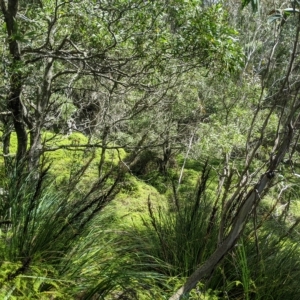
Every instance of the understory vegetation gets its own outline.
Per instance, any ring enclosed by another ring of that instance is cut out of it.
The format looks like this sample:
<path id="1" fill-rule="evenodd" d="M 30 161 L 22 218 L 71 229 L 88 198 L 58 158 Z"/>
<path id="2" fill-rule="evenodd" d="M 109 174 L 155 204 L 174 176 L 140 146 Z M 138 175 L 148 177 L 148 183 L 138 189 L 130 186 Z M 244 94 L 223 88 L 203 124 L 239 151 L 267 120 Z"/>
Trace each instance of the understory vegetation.
<path id="1" fill-rule="evenodd" d="M 300 24 L 299 3 L 272 1 L 190 1 L 98 0 L 92 1 L 0 0 L 1 77 L 0 92 L 0 299 L 106 299 L 232 300 L 300 299 L 300 200 L 299 176 L 300 73 L 299 46 Z"/>

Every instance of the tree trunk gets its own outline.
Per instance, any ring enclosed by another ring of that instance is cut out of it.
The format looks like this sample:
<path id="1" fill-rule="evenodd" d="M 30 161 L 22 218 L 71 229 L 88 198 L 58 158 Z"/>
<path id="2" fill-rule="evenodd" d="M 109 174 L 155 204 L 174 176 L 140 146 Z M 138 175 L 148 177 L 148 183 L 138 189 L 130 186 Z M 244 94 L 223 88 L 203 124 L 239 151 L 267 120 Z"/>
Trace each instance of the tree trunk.
<path id="1" fill-rule="evenodd" d="M 31 122 L 30 127 L 30 148 L 28 152 L 28 165 L 30 170 L 36 169 L 39 163 L 40 158 L 43 149 L 41 132 L 44 125 L 46 111 L 48 107 L 51 94 L 51 88 L 53 76 L 52 71 L 53 73 L 53 62 L 54 62 L 52 58 L 48 58 L 46 61 L 46 64 L 44 72 L 43 79 L 42 87 L 38 90 L 37 97 L 37 103 L 35 113 L 35 119 Z"/>
<path id="2" fill-rule="evenodd" d="M 9 51 L 11 56 L 12 62 L 11 70 L 10 85 L 9 92 L 6 99 L 7 103 L 7 109 L 11 112 L 13 120 L 14 127 L 17 137 L 17 150 L 16 161 L 18 165 L 26 156 L 27 144 L 28 138 L 24 121 L 24 111 L 21 99 L 22 85 L 23 83 L 21 67 L 22 60 L 18 42 L 16 41 L 17 34 L 16 17 L 18 9 L 18 0 L 8 0 L 6 5 L 4 0 L 0 0 L 0 4 L 2 12 L 3 13 L 6 26 L 9 43 Z"/>
<path id="3" fill-rule="evenodd" d="M 3 148 L 2 146 L 3 151 L 4 163 L 5 167 L 5 171 L 8 172 L 8 170 L 10 170 L 12 159 L 12 158 L 10 155 L 10 140 L 12 129 L 11 123 L 8 116 L 4 118 L 3 125 L 3 131 L 2 138 Z"/>

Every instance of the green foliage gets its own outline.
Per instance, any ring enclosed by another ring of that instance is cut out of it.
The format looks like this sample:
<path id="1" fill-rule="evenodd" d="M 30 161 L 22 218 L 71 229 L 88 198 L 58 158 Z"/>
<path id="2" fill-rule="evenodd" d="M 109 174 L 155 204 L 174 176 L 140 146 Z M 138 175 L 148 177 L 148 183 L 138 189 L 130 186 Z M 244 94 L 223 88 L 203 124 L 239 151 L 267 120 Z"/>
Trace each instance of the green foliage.
<path id="1" fill-rule="evenodd" d="M 131 233 L 132 237 L 143 253 L 146 253 L 146 257 L 147 261 L 152 262 L 154 270 L 166 275 L 173 276 L 186 276 L 200 263 L 204 261 L 216 244 L 216 237 L 217 219 L 216 210 L 212 209 L 212 205 L 209 199 L 206 199 L 206 185 L 208 178 L 207 170 L 205 169 L 198 187 L 190 197 L 189 201 L 180 202 L 179 195 L 176 195 L 175 203 L 170 203 L 168 209 L 161 207 L 157 208 L 153 208 L 150 199 L 148 203 L 149 218 L 143 218 L 144 226 Z"/>
<path id="2" fill-rule="evenodd" d="M 223 71 L 236 72 L 242 65 L 242 53 L 237 43 L 237 31 L 225 25 L 227 22 L 227 14 L 221 4 L 212 5 L 203 11 L 198 1 L 189 2 L 191 1 L 172 1 L 169 7 L 169 11 L 171 26 L 175 32 L 175 47 L 176 55 L 182 56 L 182 59 L 191 59 L 190 52 L 195 58 L 196 62 L 200 65 L 208 66 L 219 69 Z M 206 57 L 204 65 L 202 57 Z"/>
<path id="3" fill-rule="evenodd" d="M 212 185 L 200 185 L 213 179 L 212 174 L 208 177 L 202 176 L 202 180 L 194 194 L 184 192 L 174 196 L 168 208 L 163 208 L 148 202 L 149 217 L 143 217 L 143 225 L 135 221 L 136 226 L 134 229 L 126 227 L 127 235 L 123 237 L 123 244 L 128 243 L 128 239 L 134 244 L 139 254 L 137 259 L 146 270 L 151 270 L 166 275 L 173 281 L 170 285 L 176 290 L 176 285 L 181 286 L 183 279 L 212 253 L 216 247 L 219 224 L 218 220 L 217 207 L 212 206 L 212 200 L 215 194 L 210 192 Z M 297 234 L 291 235 L 292 229 L 296 226 L 298 221 L 291 225 L 289 220 L 279 219 L 273 220 L 268 208 L 266 213 L 269 214 L 269 222 L 265 218 L 265 214 L 260 215 L 257 221 L 257 229 L 254 229 L 240 241 L 229 255 L 204 286 L 200 285 L 186 299 L 201 299 L 202 295 L 208 299 L 265 299 L 269 297 L 273 299 L 280 299 L 286 295 L 293 299 L 298 299 L 298 288 L 294 287 L 297 282 L 299 261 L 298 256 L 299 251 Z M 159 294 L 164 295 L 171 293 L 172 289 L 167 284 Z M 179 195 L 184 195 L 184 201 Z M 253 227 L 249 225 L 249 229 Z"/>
<path id="4" fill-rule="evenodd" d="M 242 7 L 246 7 L 247 5 L 251 4 L 251 5 L 253 12 L 257 12 L 260 6 L 260 1 L 258 0 L 242 0 Z"/>
<path id="5" fill-rule="evenodd" d="M 289 299 L 297 299 L 299 296 L 299 289 L 296 284 L 296 279 L 299 275 L 299 259 L 298 261 L 299 249 L 297 243 L 290 242 L 286 239 L 285 241 L 274 237 L 275 232 L 274 228 L 269 231 L 259 232 L 257 242 L 253 237 L 244 239 L 234 248 L 233 252 L 216 272 L 209 285 L 213 289 L 217 289 L 223 293 L 222 299 L 256 299 L 281 299 L 286 296 Z"/>
<path id="6" fill-rule="evenodd" d="M 160 193 L 155 185 L 150 185 L 148 181 L 143 180 L 135 178 L 132 176 L 126 176 L 126 183 L 122 185 L 122 189 L 113 202 L 112 202 L 105 208 L 104 212 L 107 217 L 110 218 L 116 228 L 123 228 L 123 226 L 132 226 L 132 224 L 139 227 L 142 224 L 141 217 L 147 214 L 148 208 L 147 200 L 150 196 L 153 207 L 161 206 L 165 206 L 167 202 L 166 196 Z"/>
<path id="7" fill-rule="evenodd" d="M 111 218 L 92 213 L 94 209 L 88 198 L 67 190 L 56 191 L 54 183 L 50 184 L 44 172 L 39 179 L 35 178 L 36 173 L 25 174 L 21 179 L 12 178 L 6 182 L 6 193 L 1 196 L 1 203 L 6 204 L 1 206 L 0 216 L 1 222 L 1 234 L 0 239 L 1 253 L 0 260 L 1 264 L 0 271 L 1 288 L 0 293 L 9 299 L 48 299 L 54 297 L 58 299 L 73 299 L 80 296 L 89 299 L 95 295 L 102 298 L 112 294 L 135 295 L 135 286 L 138 291 L 145 283 L 155 280 L 155 275 L 150 276 L 147 272 L 139 272 L 131 257 L 134 253 L 129 246 L 120 249 L 117 242 L 118 231 L 113 232 Z M 129 255 L 117 256 L 118 252 L 127 250 Z M 96 220 L 92 223 L 93 216 L 97 216 Z M 143 282 L 140 277 L 144 277 Z"/>
<path id="8" fill-rule="evenodd" d="M 269 6 L 264 8 L 281 26 L 271 27 L 267 21 L 270 16 L 258 15 L 252 16 L 227 2 L 209 5 L 197 0 L 142 1 L 130 0 L 95 1 L 77 0 L 66 2 L 30 0 L 20 2 L 18 13 L 13 20 L 14 30 L 10 36 L 5 18 L 0 18 L 1 57 L 0 118 L 3 142 L 10 133 L 9 155 L 1 159 L 2 191 L 0 198 L 0 299 L 166 299 L 200 265 L 213 253 L 219 243 L 220 219 L 228 200 L 239 188 L 241 197 L 254 185 L 273 155 L 276 144 L 286 132 L 282 125 L 292 104 L 297 101 L 299 58 L 287 51 L 297 36 L 295 30 L 298 26 L 294 10 L 284 7 L 270 11 Z M 299 299 L 299 237 L 294 232 L 298 225 L 299 192 L 297 186 L 299 149 L 296 140 L 291 144 L 288 162 L 274 171 L 281 181 L 253 211 L 254 219 L 246 225 L 246 232 L 210 279 L 200 283 L 185 299 Z M 21 143 L 14 127 L 20 121 L 29 137 L 27 156 L 15 164 L 15 156 Z M 75 119 L 79 130 L 67 136 L 62 136 L 69 118 Z M 30 172 L 31 150 L 37 150 L 37 162 L 43 165 L 41 170 L 34 169 Z M 226 214 L 229 231 L 239 204 Z M 254 12 L 261 8 L 259 1 L 244 0 L 242 6 L 252 5 Z M 10 42 L 15 42 L 21 56 L 12 55 Z M 202 163 L 208 157 L 212 170 L 208 173 L 208 165 Z M 20 101 L 13 109 L 10 104 L 19 97 Z M 15 109 L 21 107 L 21 116 L 14 115 Z M 19 91 L 13 90 L 16 82 L 21 85 Z M 45 163 L 52 167 L 44 173 Z M 41 137 L 41 145 L 34 144 Z M 282 203 L 287 209 L 279 210 Z M 286 188 L 290 192 L 281 196 Z"/>

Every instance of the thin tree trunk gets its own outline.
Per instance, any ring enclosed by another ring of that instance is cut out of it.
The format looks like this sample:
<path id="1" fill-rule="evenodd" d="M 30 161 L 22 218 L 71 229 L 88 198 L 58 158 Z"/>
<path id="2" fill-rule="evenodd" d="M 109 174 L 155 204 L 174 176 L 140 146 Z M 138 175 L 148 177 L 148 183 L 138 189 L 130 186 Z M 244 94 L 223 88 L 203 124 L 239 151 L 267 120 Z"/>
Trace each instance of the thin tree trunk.
<path id="1" fill-rule="evenodd" d="M 51 95 L 51 88 L 53 76 L 53 64 L 54 60 L 51 58 L 46 59 L 46 64 L 44 72 L 42 87 L 40 89 L 37 94 L 37 103 L 35 113 L 35 119 L 28 125 L 30 130 L 30 148 L 28 152 L 28 164 L 30 170 L 36 169 L 39 163 L 40 157 L 42 153 L 42 138 L 41 134 L 45 119 L 46 110 L 48 106 Z"/>
<path id="2" fill-rule="evenodd" d="M 5 170 L 7 173 L 9 169 L 10 171 L 12 156 L 11 158 L 10 151 L 10 141 L 12 129 L 12 125 L 10 121 L 8 116 L 4 119 L 3 126 L 2 142 L 3 146 L 2 148 L 3 150 L 3 154 L 4 160 Z"/>

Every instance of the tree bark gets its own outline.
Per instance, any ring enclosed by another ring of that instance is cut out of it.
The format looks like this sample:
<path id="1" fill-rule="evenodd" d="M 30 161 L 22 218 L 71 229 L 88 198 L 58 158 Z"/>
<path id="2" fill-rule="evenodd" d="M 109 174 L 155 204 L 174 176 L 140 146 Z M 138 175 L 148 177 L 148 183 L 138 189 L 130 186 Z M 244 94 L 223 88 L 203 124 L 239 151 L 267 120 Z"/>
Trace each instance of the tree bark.
<path id="1" fill-rule="evenodd" d="M 24 121 L 24 112 L 22 103 L 21 98 L 22 87 L 23 83 L 21 67 L 22 60 L 18 42 L 17 39 L 17 34 L 16 17 L 18 9 L 18 0 L 8 0 L 6 5 L 4 0 L 0 0 L 0 4 L 2 12 L 3 13 L 6 26 L 9 43 L 9 52 L 11 56 L 12 62 L 9 93 L 8 94 L 6 99 L 7 103 L 7 109 L 11 112 L 15 131 L 17 136 L 17 151 L 16 160 L 18 164 L 24 159 L 26 155 L 27 145 L 28 138 Z"/>

